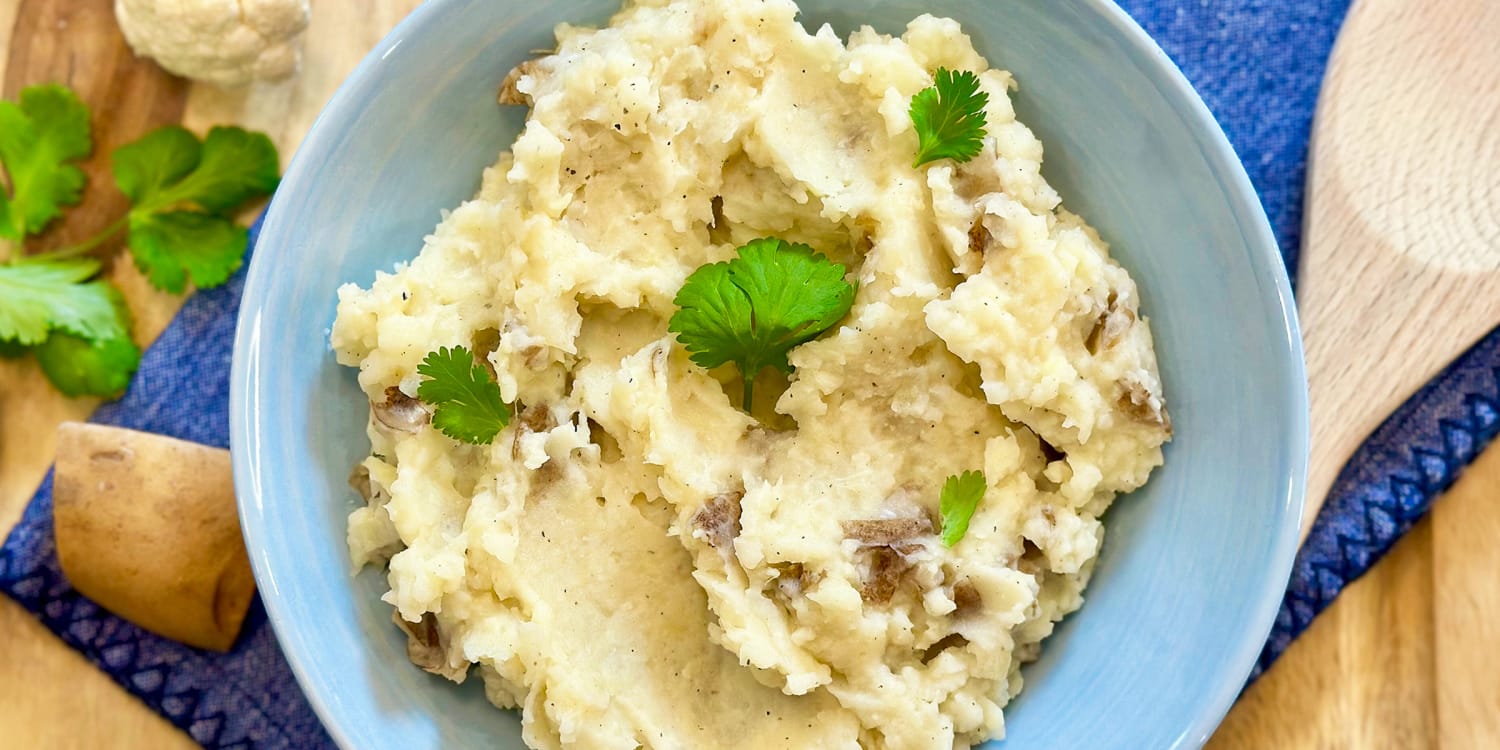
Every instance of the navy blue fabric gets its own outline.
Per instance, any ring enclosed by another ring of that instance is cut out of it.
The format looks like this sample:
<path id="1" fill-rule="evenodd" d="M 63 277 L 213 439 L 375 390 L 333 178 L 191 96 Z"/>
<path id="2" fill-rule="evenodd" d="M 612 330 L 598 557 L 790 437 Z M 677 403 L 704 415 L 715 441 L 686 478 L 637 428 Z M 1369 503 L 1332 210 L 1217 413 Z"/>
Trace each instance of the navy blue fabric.
<path id="1" fill-rule="evenodd" d="M 1215 115 L 1241 159 L 1261 198 L 1289 269 L 1296 270 L 1299 259 L 1304 179 L 1311 123 L 1328 56 L 1350 0 L 1117 0 L 1176 62 Z"/>
<path id="2" fill-rule="evenodd" d="M 75 592 L 61 575 L 52 541 L 51 484 L 49 476 L 0 551 L 0 587 L 123 686 L 208 748 L 324 748 L 333 745 L 296 686 L 257 601 L 235 650 L 226 655 L 205 653 L 158 638 L 114 617 Z M 1122 0 L 1121 4 L 1147 28 L 1198 88 L 1230 137 L 1262 197 L 1290 269 L 1296 268 L 1308 132 L 1324 66 L 1349 0 Z M 1497 331 L 1476 346 L 1409 401 L 1374 434 L 1344 470 L 1296 562 L 1289 591 L 1254 675 L 1260 674 L 1336 595 L 1384 554 L 1500 429 L 1500 335 Z M 92 420 L 223 446 L 227 442 L 227 384 L 235 314 L 243 283 L 242 272 L 223 287 L 194 295 L 145 357 L 126 398 L 101 408 Z"/>

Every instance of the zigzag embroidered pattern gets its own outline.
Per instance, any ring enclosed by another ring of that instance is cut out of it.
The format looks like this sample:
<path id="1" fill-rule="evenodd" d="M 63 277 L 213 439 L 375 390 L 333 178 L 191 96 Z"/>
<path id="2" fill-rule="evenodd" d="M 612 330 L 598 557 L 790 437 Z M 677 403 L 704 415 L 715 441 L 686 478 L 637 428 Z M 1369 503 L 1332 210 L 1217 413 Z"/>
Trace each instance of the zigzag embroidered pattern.
<path id="1" fill-rule="evenodd" d="M 1500 433 L 1500 331 L 1499 327 L 1424 386 L 1378 428 L 1357 451 L 1341 473 L 1295 562 L 1289 587 L 1267 643 L 1250 678 L 1253 683 L 1336 597 L 1342 590 L 1369 569 L 1429 510 L 1432 501 L 1451 486 L 1470 462 Z"/>
<path id="2" fill-rule="evenodd" d="M 37 616 L 49 628 L 128 691 L 142 699 L 204 747 L 230 749 L 314 747 L 322 734 L 315 727 L 277 715 L 300 703 L 301 696 L 271 692 L 258 696 L 247 693 L 242 676 L 248 670 L 277 669 L 261 656 L 270 646 L 271 632 L 258 601 L 246 623 L 246 635 L 229 655 L 209 654 L 166 641 L 110 614 L 76 592 L 67 582 L 58 566 L 52 534 L 50 474 L 13 535 L 0 550 L 0 588 Z M 288 673 L 281 682 L 295 688 Z"/>

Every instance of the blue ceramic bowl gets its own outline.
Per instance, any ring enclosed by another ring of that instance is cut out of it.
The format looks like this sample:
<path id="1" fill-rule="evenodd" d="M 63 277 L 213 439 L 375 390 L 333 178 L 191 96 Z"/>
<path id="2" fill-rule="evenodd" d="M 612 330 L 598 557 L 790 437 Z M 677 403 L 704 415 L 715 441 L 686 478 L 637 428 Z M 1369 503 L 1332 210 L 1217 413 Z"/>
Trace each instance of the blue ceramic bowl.
<path id="1" fill-rule="evenodd" d="M 1308 442 L 1305 379 L 1288 282 L 1260 204 L 1226 139 L 1183 76 L 1143 31 L 1107 0 L 804 0 L 804 20 L 846 32 L 862 22 L 897 34 L 913 16 L 930 11 L 958 18 L 992 62 L 1017 74 L 1019 115 L 1046 143 L 1045 173 L 1072 207 L 1097 226 L 1141 285 L 1177 430 L 1165 463 L 1145 489 L 1119 501 L 1107 518 L 1108 538 L 1084 608 L 1061 626 L 1026 673 L 1027 689 L 1007 708 L 1008 738 L 993 748 L 1195 748 L 1207 739 L 1239 691 L 1277 610 L 1296 546 Z M 374 272 L 414 256 L 444 210 L 476 192 L 481 173 L 518 133 L 522 112 L 493 104 L 501 78 L 531 50 L 551 47 L 551 28 L 560 21 L 603 22 L 619 1 L 430 0 L 379 45 L 336 95 L 296 155 L 267 216 L 245 290 L 232 377 L 232 441 L 243 528 L 263 598 L 287 656 L 316 710 L 342 747 L 359 749 L 522 748 L 516 715 L 489 707 L 476 680 L 458 688 L 409 666 L 377 572 L 351 576 L 345 549 L 345 518 L 356 502 L 344 479 L 365 451 L 366 404 L 350 371 L 336 365 L 327 340 L 339 283 L 370 283 Z"/>

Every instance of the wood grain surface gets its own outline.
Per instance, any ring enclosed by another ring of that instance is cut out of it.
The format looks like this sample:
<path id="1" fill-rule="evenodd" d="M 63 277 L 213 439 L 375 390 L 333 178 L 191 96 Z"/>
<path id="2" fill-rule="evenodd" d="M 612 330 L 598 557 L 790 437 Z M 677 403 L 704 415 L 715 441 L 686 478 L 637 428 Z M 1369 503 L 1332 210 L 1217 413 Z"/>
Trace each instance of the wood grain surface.
<path id="1" fill-rule="evenodd" d="M 1500 3 L 1493 0 L 1359 0 L 1351 10 L 1334 51 L 1319 102 L 1311 149 L 1305 241 L 1298 293 L 1310 384 L 1312 444 L 1305 532 L 1347 458 L 1380 423 L 1416 389 L 1500 322 L 1500 43 Z"/>
<path id="2" fill-rule="evenodd" d="M 1459 750 L 1500 746 L 1500 589 L 1495 580 L 1500 560 L 1500 451 L 1492 448 L 1375 571 L 1351 587 L 1241 700 L 1209 745 L 1214 750 L 1269 748 Z M 229 92 L 172 80 L 149 62 L 133 60 L 112 24 L 109 0 L 0 0 L 0 77 L 7 98 L 27 84 L 59 79 L 76 87 L 94 109 L 96 141 L 104 146 L 87 167 L 93 179 L 85 208 L 73 212 L 41 245 L 88 234 L 120 206 L 107 181 L 102 152 L 160 122 L 179 121 L 200 131 L 213 124 L 237 123 L 269 132 L 288 159 L 329 95 L 369 48 L 419 0 L 319 0 L 315 4 L 303 74 L 286 83 Z M 189 739 L 127 695 L 8 600 L 0 596 L 0 748 L 191 748 Z M 63 399 L 50 391 L 32 364 L 0 361 L 0 535 L 9 531 L 52 458 L 56 423 L 88 415 L 96 403 Z M 127 261 L 109 272 L 125 289 L 136 319 L 134 334 L 143 344 L 155 338 L 182 300 L 151 291 Z M 1334 62 L 1330 86 L 1384 90 L 1388 102 L 1410 93 L 1396 90 L 1387 77 L 1399 73 L 1365 56 Z M 1409 195 L 1398 185 L 1381 187 L 1392 211 L 1417 211 L 1480 173 L 1458 169 L 1429 176 L 1423 194 Z M 1382 227 L 1351 219 L 1319 230 L 1320 242 L 1366 241 Z M 1471 34 L 1475 16 L 1446 25 L 1447 4 L 1426 9 L 1421 33 Z M 1350 24 L 1387 24 L 1398 0 L 1360 0 Z M 1390 178 L 1377 145 L 1360 152 L 1371 158 L 1369 172 L 1342 177 L 1355 186 Z M 1487 203 L 1492 231 L 1498 190 L 1491 171 Z M 1486 20 L 1486 0 L 1464 0 Z M 1315 258 L 1322 245 L 1304 251 Z"/>
<path id="3" fill-rule="evenodd" d="M 201 133 L 214 124 L 237 124 L 267 132 L 277 144 L 285 164 L 332 92 L 371 47 L 417 4 L 420 0 L 324 0 L 314 3 L 302 74 L 284 83 L 224 91 L 176 79 L 130 53 L 115 25 L 111 0 L 0 0 L 0 72 L 4 97 L 12 98 L 23 86 L 57 80 L 73 87 L 92 108 L 96 152 L 84 167 L 90 179 L 82 204 L 47 234 L 27 245 L 34 250 L 88 236 L 122 212 L 125 199 L 113 188 L 106 157 L 113 146 L 133 139 L 157 125 L 179 122 Z M 7 598 L 0 596 L 0 748 L 62 750 L 108 748 L 164 750 L 195 747 L 191 740 L 119 688 Z M 0 535 L 8 534 L 52 460 L 57 423 L 87 417 L 98 401 L 65 399 L 51 390 L 32 362 L 0 360 Z M 183 299 L 154 291 L 128 261 L 112 264 L 108 275 L 122 286 L 134 316 L 133 336 L 144 345 L 157 337 Z M 113 259 L 119 243 L 101 250 L 101 258 Z"/>

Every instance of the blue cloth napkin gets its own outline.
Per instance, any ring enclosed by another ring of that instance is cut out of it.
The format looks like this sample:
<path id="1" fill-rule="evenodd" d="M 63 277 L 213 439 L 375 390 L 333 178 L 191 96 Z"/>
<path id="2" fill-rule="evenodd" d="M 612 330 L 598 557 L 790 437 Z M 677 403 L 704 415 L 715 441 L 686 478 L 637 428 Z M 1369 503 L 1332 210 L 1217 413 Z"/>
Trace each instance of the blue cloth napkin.
<path id="1" fill-rule="evenodd" d="M 210 654 L 158 638 L 114 617 L 75 592 L 60 573 L 52 540 L 51 479 L 47 478 L 0 552 L 0 588 L 124 687 L 208 748 L 325 748 L 333 745 L 302 696 L 274 639 L 259 601 L 253 605 L 240 641 L 229 655 Z M 1307 139 L 1316 97 L 1328 54 L 1349 0 L 1122 0 L 1122 5 L 1143 24 L 1193 81 L 1228 133 L 1261 194 L 1290 269 L 1296 267 Z M 1255 674 L 1265 669 L 1336 595 L 1384 554 L 1500 429 L 1500 335 L 1497 331 L 1471 350 L 1412 398 L 1375 433 L 1344 470 L 1296 562 L 1290 588 Z M 93 420 L 220 446 L 227 444 L 227 397 L 230 350 L 243 273 L 221 288 L 195 294 L 145 357 L 127 397 L 97 411 Z"/>

